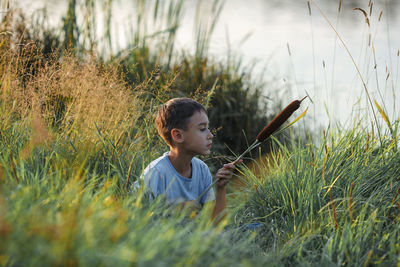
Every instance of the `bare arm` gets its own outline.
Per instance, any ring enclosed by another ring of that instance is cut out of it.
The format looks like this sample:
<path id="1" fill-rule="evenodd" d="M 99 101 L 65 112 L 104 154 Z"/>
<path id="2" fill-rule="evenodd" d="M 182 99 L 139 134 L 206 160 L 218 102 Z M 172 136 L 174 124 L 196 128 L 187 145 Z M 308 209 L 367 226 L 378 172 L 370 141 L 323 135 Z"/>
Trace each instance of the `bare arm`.
<path id="1" fill-rule="evenodd" d="M 214 207 L 212 215 L 212 220 L 213 220 L 217 219 L 216 222 L 218 224 L 225 215 L 223 212 L 225 210 L 226 206 L 226 186 L 229 182 L 229 181 L 232 177 L 234 169 L 235 171 L 235 166 L 233 163 L 224 164 L 222 168 L 218 170 L 215 178 L 219 180 L 216 185 L 216 198 Z M 238 163 L 242 162 L 240 160 Z"/>

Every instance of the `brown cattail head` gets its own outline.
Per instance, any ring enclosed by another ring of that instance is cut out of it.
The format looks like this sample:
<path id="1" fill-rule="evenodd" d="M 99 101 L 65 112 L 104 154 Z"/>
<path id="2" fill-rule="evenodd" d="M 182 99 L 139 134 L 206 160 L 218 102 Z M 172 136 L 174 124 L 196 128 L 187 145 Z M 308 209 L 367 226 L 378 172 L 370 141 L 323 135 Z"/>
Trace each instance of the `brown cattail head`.
<path id="1" fill-rule="evenodd" d="M 293 101 L 275 117 L 257 136 L 256 139 L 260 142 L 262 142 L 266 139 L 280 127 L 300 106 L 301 103 L 307 96 L 302 99 Z"/>

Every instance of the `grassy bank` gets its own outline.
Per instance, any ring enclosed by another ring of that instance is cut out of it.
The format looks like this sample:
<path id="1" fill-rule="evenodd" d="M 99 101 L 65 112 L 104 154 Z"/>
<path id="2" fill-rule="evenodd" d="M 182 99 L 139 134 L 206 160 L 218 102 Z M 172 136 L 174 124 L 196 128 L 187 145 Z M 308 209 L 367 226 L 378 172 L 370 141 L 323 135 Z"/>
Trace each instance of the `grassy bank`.
<path id="1" fill-rule="evenodd" d="M 267 161 L 271 167 L 261 166 L 258 177 L 246 168 L 242 174 L 250 180 L 244 188 L 249 188 L 248 198 L 244 207 L 237 212 L 237 220 L 245 222 L 262 221 L 264 225 L 259 231 L 259 245 L 269 253 L 275 254 L 279 261 L 288 265 L 312 265 L 335 266 L 339 265 L 364 266 L 373 264 L 394 265 L 399 261 L 399 230 L 398 223 L 400 211 L 398 196 L 400 185 L 399 175 L 400 171 L 397 132 L 394 140 L 388 132 L 383 141 L 384 145 L 380 145 L 379 139 L 372 133 L 357 124 L 353 129 L 339 130 L 335 129 L 320 141 L 321 145 L 316 146 L 311 143 L 295 144 L 296 148 L 289 150 L 282 146 L 279 153 Z"/>
<path id="2" fill-rule="evenodd" d="M 356 120 L 348 127 L 333 127 L 321 134 L 321 139 L 299 140 L 294 133 L 286 144 L 280 139 L 272 139 L 273 153 L 261 156 L 265 159 L 253 164 L 253 170 L 242 164 L 237 174 L 242 187 L 230 187 L 228 215 L 219 226 L 213 226 L 209 219 L 211 210 L 207 207 L 196 217 L 169 207 L 162 199 L 150 204 L 144 192 L 133 192 L 132 185 L 148 163 L 165 151 L 166 147 L 157 136 L 153 122 L 153 115 L 158 105 L 173 96 L 184 95 L 193 97 L 209 107 L 212 128 L 225 127 L 216 132 L 219 152 L 204 159 L 208 163 L 220 161 L 222 155 L 232 155 L 225 143 L 237 154 L 247 145 L 243 133 L 251 140 L 274 113 L 265 114 L 268 107 L 262 104 L 261 84 L 252 82 L 251 73 L 243 72 L 234 63 L 226 65 L 211 60 L 202 53 L 169 61 L 162 59 L 145 44 L 132 52 L 107 59 L 79 47 L 79 40 L 59 44 L 75 45 L 64 50 L 54 44 L 58 35 L 35 35 L 35 31 L 19 31 L 13 18 L 8 17 L 2 25 L 3 29 L 13 29 L 14 33 L 0 36 L 0 265 L 11 266 L 97 265 L 138 266 L 279 266 L 283 265 L 328 266 L 345 266 L 394 265 L 399 263 L 400 166 L 398 121 L 386 120 L 378 136 L 374 122 L 366 127 L 364 121 Z M 260 225 L 255 231 L 246 230 L 244 226 L 256 222 Z M 74 22 L 71 4 L 67 24 Z M 385 118 L 385 113 L 376 107 L 377 116 Z M 54 51 L 45 49 L 49 43 Z"/>
<path id="3" fill-rule="evenodd" d="M 141 193 L 132 193 L 129 186 L 139 177 L 143 167 L 166 149 L 156 136 L 152 120 L 154 100 L 144 101 L 148 84 L 139 84 L 135 91 L 126 86 L 124 79 L 115 74 L 112 68 L 90 61 L 82 62 L 69 57 L 37 71 L 34 80 L 25 81 L 22 88 L 18 70 L 23 70 L 13 60 L 13 53 L 2 57 L 2 65 L 0 181 L 1 187 L 0 207 L 1 263 L 12 265 L 52 265 L 56 264 L 103 265 L 163 265 L 167 264 L 188 265 L 278 265 L 282 264 L 315 265 L 323 264 L 333 265 L 396 264 L 399 259 L 398 195 L 400 185 L 399 172 L 398 132 L 387 132 L 380 137 L 356 123 L 352 129 L 333 129 L 324 135 L 318 145 L 303 141 L 295 142 L 289 148 L 274 140 L 275 151 L 257 171 L 251 171 L 242 165 L 240 174 L 246 185 L 231 194 L 229 216 L 219 228 L 211 227 L 207 209 L 196 219 L 184 218 L 184 213 L 176 213 L 161 203 L 149 204 Z M 254 222 L 263 223 L 255 232 L 243 231 L 242 225 Z M 59 120 L 55 120 L 57 112 L 62 114 Z M 392 128 L 397 129 L 397 121 Z"/>
<path id="4" fill-rule="evenodd" d="M 13 265 L 52 265 L 56 264 L 103 265 L 163 265 L 167 264 L 220 265 L 318 265 L 322 263 L 332 265 L 397 264 L 399 232 L 398 221 L 400 211 L 398 202 L 400 165 L 398 147 L 398 132 L 383 135 L 383 147 L 377 135 L 357 125 L 352 129 L 330 131 L 316 146 L 311 141 L 291 144 L 290 149 L 275 142 L 275 154 L 255 173 L 243 166 L 240 173 L 246 185 L 231 194 L 229 216 L 218 229 L 211 226 L 207 209 L 196 219 L 184 218 L 184 213 L 176 213 L 161 203 L 149 204 L 141 193 L 130 193 L 130 184 L 137 179 L 145 165 L 165 149 L 155 138 L 151 114 L 151 102 L 145 105 L 139 102 L 129 117 L 119 116 L 114 110 L 124 110 L 124 102 L 110 100 L 106 108 L 99 105 L 84 105 L 89 101 L 83 92 L 65 96 L 70 102 L 64 102 L 66 112 L 74 119 L 58 121 L 53 128 L 50 110 L 45 104 L 40 111 L 22 108 L 31 99 L 40 100 L 34 89 L 29 99 L 5 98 L 12 92 L 3 79 L 3 91 L 1 103 L 0 204 L 1 263 Z M 105 92 L 111 86 L 101 78 L 110 77 L 108 70 L 103 73 L 89 63 L 77 63 L 71 59 L 65 67 L 60 66 L 59 73 L 47 72 L 64 85 L 61 74 L 74 73 L 82 78 L 81 69 L 97 82 L 90 84 L 92 89 Z M 143 97 L 139 88 L 136 94 L 120 85 L 121 94 L 132 100 L 126 107 L 132 107 L 135 99 Z M 258 221 L 262 226 L 252 233 L 242 230 L 241 225 Z M 118 88 L 118 78 L 111 81 Z M 98 117 L 93 115 L 101 111 L 105 112 Z M 117 118 L 121 122 L 112 124 Z"/>

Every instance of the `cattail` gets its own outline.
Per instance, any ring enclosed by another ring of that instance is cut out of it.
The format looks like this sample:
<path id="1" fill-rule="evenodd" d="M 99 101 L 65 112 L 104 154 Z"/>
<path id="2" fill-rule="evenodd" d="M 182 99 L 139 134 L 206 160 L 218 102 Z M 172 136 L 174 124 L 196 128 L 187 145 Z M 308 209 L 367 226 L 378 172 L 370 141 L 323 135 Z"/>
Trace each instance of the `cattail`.
<path id="1" fill-rule="evenodd" d="M 299 108 L 301 103 L 307 96 L 302 99 L 293 101 L 283 110 L 257 135 L 256 139 L 260 142 L 262 142 L 266 139 L 273 133 L 285 122 L 286 122 L 289 117 Z"/>
<path id="2" fill-rule="evenodd" d="M 237 164 L 241 160 L 244 155 L 259 145 L 265 140 L 281 126 L 295 111 L 299 108 L 301 103 L 307 96 L 300 100 L 296 100 L 292 102 L 283 110 L 258 134 L 254 143 L 250 145 L 247 149 L 232 162 L 233 165 Z M 196 202 L 200 200 L 204 194 L 208 192 L 220 179 L 215 179 L 215 181 L 210 185 L 197 197 Z M 288 45 L 289 55 L 290 53 L 289 47 Z"/>

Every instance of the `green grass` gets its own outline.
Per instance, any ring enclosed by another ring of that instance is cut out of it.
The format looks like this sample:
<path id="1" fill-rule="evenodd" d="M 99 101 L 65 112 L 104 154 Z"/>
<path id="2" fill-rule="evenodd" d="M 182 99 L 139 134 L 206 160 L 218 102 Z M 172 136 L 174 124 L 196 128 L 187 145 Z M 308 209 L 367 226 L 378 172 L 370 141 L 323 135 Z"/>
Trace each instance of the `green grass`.
<path id="1" fill-rule="evenodd" d="M 27 156 L 22 153 L 34 130 L 17 122 L 2 125 L 1 133 L 0 174 L 0 234 L 2 238 L 0 253 L 2 264 L 19 265 L 113 265 L 214 265 L 311 265 L 345 265 L 358 266 L 366 263 L 392 265 L 399 261 L 399 217 L 400 159 L 397 145 L 389 134 L 384 139 L 384 147 L 380 146 L 379 139 L 358 125 L 349 130 L 333 130 L 318 144 L 300 142 L 292 144 L 289 149 L 275 141 L 275 155 L 268 166 L 263 166 L 257 176 L 243 165 L 240 171 L 247 184 L 243 189 L 235 191 L 241 201 L 231 196 L 229 216 L 220 227 L 213 227 L 209 221 L 210 210 L 206 210 L 196 219 L 190 219 L 166 207 L 162 201 L 150 204 L 142 193 L 134 193 L 125 186 L 129 175 L 133 182 L 150 159 L 163 150 L 158 146 L 137 150 L 134 143 L 115 149 L 111 141 L 100 133 L 92 145 L 81 146 L 76 142 L 74 150 L 69 140 L 56 137 L 50 142 L 36 145 Z M 264 225 L 251 234 L 238 229 L 243 224 L 260 221 Z"/>
<path id="2" fill-rule="evenodd" d="M 316 146 L 311 143 L 303 143 L 293 144 L 292 150 L 279 146 L 280 155 L 276 157 L 271 166 L 267 174 L 256 177 L 247 169 L 243 169 L 243 175 L 250 178 L 246 187 L 250 189 L 246 205 L 237 212 L 237 217 L 242 223 L 256 221 L 265 223 L 265 227 L 259 231 L 259 244 L 270 253 L 274 252 L 281 256 L 283 263 L 292 265 L 311 264 L 360 266 L 367 263 L 391 265 L 398 263 L 399 248 L 398 243 L 400 231 L 398 224 L 400 210 L 398 206 L 398 190 L 400 186 L 400 160 L 397 143 L 393 142 L 391 135 L 385 136 L 382 148 L 377 137 L 371 138 L 371 133 L 357 124 L 353 129 L 332 131 L 326 139 L 320 141 L 321 145 Z M 288 255 L 281 255 L 282 251 L 287 251 Z"/>

